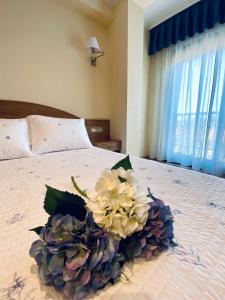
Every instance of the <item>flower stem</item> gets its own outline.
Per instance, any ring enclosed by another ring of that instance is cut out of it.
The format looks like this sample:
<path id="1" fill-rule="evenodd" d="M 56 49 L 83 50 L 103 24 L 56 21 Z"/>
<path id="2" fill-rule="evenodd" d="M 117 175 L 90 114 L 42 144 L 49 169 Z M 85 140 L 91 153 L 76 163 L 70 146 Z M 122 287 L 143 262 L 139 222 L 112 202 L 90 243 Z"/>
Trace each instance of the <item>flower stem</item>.
<path id="1" fill-rule="evenodd" d="M 74 188 L 78 191 L 79 194 L 87 198 L 88 198 L 88 197 L 85 191 L 82 191 L 77 184 L 73 176 L 71 178 Z"/>
<path id="2" fill-rule="evenodd" d="M 124 283 L 128 283 L 126 284 L 132 283 L 128 276 L 123 272 L 122 271 L 120 278 L 120 280 Z"/>

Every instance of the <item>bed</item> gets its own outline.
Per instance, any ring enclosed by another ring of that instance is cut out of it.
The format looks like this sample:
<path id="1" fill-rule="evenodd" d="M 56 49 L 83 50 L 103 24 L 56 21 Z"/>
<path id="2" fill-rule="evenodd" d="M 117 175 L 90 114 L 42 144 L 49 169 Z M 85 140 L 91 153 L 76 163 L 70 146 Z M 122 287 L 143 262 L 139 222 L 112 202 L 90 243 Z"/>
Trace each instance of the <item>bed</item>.
<path id="1" fill-rule="evenodd" d="M 97 300 L 109 299 L 114 300 L 130 299 L 165 300 L 183 299 L 193 300 L 216 299 L 221 300 L 225 299 L 225 183 L 224 179 L 135 157 L 130 157 L 137 177 L 142 188 L 150 187 L 154 195 L 162 199 L 171 206 L 175 218 L 174 229 L 178 246 L 173 248 L 148 262 L 138 259 L 132 264 L 126 264 L 125 273 L 130 278 L 130 283 L 121 283 L 105 288 L 90 299 Z M 73 192 L 73 187 L 70 180 L 71 175 L 75 177 L 80 186 L 92 190 L 97 179 L 104 168 L 110 167 L 124 155 L 93 147 L 88 149 L 64 151 L 33 156 L 32 157 L 0 161 L 0 209 L 1 213 L 0 224 L 1 239 L 0 246 L 0 299 L 21 300 L 64 299 L 61 294 L 55 292 L 52 288 L 42 285 L 38 278 L 36 265 L 28 253 L 31 243 L 36 239 L 36 235 L 28 230 L 46 222 L 47 216 L 43 209 L 43 201 L 46 189 L 45 184 L 56 188 Z M 70 118 L 75 116 L 52 108 L 48 108 L 44 106 L 7 101 L 0 102 L 0 118 L 14 118 L 23 117 L 29 114 L 43 114 L 49 116 L 57 116 Z"/>

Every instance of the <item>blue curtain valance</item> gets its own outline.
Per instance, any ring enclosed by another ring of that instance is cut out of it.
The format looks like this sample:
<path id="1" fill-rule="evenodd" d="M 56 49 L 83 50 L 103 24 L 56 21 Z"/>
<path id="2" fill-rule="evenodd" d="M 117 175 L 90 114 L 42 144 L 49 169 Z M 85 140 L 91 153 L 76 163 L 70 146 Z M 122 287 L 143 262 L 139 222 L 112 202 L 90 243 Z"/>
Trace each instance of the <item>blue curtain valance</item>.
<path id="1" fill-rule="evenodd" d="M 150 30 L 150 37 L 148 53 L 152 55 L 161 49 L 169 47 L 171 44 L 175 44 L 179 41 L 183 41 L 188 37 L 192 37 L 196 33 L 202 33 L 205 29 L 209 29 L 214 27 L 218 23 L 222 24 L 225 23 L 225 0 L 202 0 L 184 10 L 172 17 Z"/>

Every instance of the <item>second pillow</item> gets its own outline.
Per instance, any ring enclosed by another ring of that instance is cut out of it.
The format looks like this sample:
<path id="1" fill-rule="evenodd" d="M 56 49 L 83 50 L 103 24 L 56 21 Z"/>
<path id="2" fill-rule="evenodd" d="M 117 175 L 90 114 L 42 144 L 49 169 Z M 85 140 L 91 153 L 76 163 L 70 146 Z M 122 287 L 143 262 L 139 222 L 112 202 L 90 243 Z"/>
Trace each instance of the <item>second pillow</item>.
<path id="1" fill-rule="evenodd" d="M 88 148 L 93 147 L 89 139 L 86 128 L 84 123 L 84 119 L 69 119 L 48 117 L 36 115 L 32 115 L 27 117 L 30 129 L 30 138 L 31 142 L 32 152 L 36 154 L 67 150 Z"/>

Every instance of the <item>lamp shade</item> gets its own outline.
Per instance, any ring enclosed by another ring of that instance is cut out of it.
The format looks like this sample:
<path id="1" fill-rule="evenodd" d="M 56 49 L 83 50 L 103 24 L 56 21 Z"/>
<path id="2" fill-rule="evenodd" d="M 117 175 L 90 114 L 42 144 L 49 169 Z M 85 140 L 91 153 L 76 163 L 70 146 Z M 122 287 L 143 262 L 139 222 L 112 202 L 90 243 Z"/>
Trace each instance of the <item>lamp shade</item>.
<path id="1" fill-rule="evenodd" d="M 97 50 L 100 50 L 100 48 L 97 40 L 96 37 L 90 37 L 87 42 L 87 44 L 86 48 L 89 49 L 93 48 Z"/>

